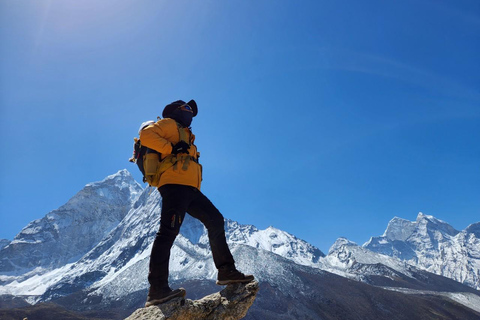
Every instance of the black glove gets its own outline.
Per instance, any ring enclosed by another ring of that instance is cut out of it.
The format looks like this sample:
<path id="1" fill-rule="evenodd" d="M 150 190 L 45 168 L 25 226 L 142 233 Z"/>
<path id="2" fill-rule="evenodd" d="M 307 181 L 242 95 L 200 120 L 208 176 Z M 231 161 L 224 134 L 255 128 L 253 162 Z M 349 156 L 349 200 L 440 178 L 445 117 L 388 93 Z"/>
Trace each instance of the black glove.
<path id="1" fill-rule="evenodd" d="M 188 153 L 188 150 L 190 146 L 185 141 L 181 141 L 174 145 L 172 143 L 172 154 L 177 155 L 175 154 L 182 153 Z"/>

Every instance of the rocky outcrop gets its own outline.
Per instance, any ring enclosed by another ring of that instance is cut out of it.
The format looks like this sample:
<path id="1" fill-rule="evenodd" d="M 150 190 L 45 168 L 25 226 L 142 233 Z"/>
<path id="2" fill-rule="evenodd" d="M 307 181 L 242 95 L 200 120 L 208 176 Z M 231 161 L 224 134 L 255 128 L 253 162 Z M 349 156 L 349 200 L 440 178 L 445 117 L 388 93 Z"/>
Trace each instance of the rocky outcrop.
<path id="1" fill-rule="evenodd" d="M 253 303 L 259 288 L 258 281 L 254 281 L 246 284 L 239 284 L 229 285 L 221 291 L 198 300 L 194 300 L 177 298 L 163 304 L 146 308 L 142 308 L 137 310 L 125 320 L 180 320 L 217 319 L 234 320 L 243 318 Z"/>

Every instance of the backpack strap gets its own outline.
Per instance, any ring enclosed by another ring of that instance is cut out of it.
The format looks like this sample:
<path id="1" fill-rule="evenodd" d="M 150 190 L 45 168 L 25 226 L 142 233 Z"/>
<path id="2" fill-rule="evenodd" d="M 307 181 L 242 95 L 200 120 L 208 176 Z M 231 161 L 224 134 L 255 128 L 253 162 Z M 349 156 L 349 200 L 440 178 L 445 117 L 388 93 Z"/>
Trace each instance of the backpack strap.
<path id="1" fill-rule="evenodd" d="M 182 126 L 177 122 L 176 122 L 179 134 L 180 140 L 185 142 L 190 145 L 191 145 L 188 134 L 186 133 L 183 126 Z"/>
<path id="2" fill-rule="evenodd" d="M 182 170 L 185 171 L 188 169 L 188 166 L 190 162 L 190 158 L 192 157 L 188 156 L 184 158 L 184 163 L 182 167 Z"/>
<path id="3" fill-rule="evenodd" d="M 178 160 L 179 161 L 183 161 L 182 169 L 183 171 L 187 171 L 191 160 L 195 160 L 192 156 L 188 155 L 180 155 L 180 154 L 176 156 L 176 160 L 174 164 L 174 168 L 176 169 Z M 190 137 L 184 129 L 184 127 L 177 122 L 176 122 L 179 134 L 180 140 L 185 142 L 190 146 L 191 146 L 190 139 Z"/>

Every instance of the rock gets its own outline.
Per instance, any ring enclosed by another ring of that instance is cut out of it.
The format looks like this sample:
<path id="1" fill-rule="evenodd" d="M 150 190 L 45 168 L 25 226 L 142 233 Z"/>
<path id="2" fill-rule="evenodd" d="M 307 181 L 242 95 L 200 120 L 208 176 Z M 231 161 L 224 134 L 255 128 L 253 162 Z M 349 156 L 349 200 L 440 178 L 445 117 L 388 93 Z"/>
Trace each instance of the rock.
<path id="1" fill-rule="evenodd" d="M 259 289 L 258 281 L 254 281 L 246 284 L 235 284 L 226 286 L 222 291 L 203 297 L 202 299 L 196 300 L 177 298 L 163 304 L 146 308 L 140 308 L 124 320 L 180 320 L 217 319 L 234 320 L 243 318 L 253 303 Z"/>

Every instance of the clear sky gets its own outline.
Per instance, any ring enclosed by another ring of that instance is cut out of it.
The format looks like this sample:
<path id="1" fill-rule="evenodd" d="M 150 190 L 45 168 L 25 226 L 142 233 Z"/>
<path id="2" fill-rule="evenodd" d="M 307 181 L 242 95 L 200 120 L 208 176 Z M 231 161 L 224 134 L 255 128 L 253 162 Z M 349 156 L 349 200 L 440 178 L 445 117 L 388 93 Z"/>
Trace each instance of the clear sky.
<path id="1" fill-rule="evenodd" d="M 0 131 L 1 135 L 0 238 L 12 239 L 28 223 L 59 207 L 89 182 L 98 181 L 126 167 L 140 181 L 136 166 L 127 162 L 140 123 L 157 117 L 169 101 L 196 99 L 200 111 L 192 124 L 204 169 L 203 190 L 227 218 L 266 229 L 269 225 L 288 231 L 325 251 L 342 235 L 362 245 L 371 236 L 381 235 L 390 219 L 397 216 L 414 221 L 419 211 L 446 221 L 461 230 L 480 219 L 480 0 L 367 0 L 363 1 L 211 0 L 200 1 L 128 0 L 1 0 L 0 5 Z"/>

